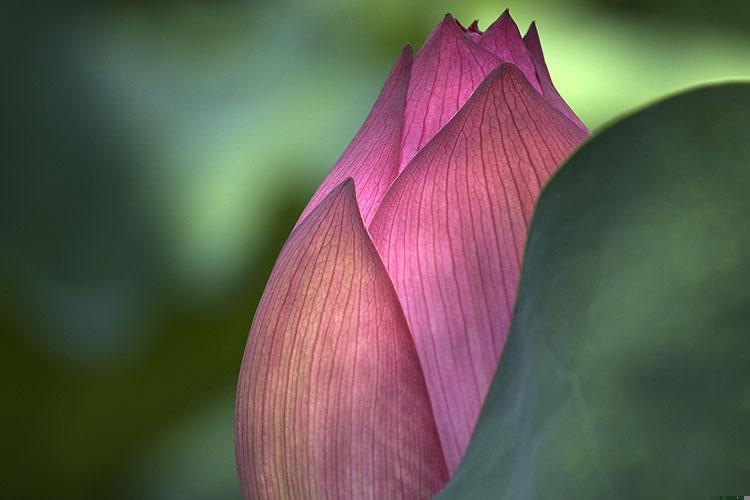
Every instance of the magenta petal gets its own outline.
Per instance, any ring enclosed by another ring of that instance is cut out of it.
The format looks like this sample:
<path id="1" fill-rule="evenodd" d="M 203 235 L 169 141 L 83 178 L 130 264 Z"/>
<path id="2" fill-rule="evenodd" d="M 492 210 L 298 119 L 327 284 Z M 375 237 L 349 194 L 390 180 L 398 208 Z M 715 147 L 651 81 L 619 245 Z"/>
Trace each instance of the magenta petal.
<path id="1" fill-rule="evenodd" d="M 407 45 L 392 70 L 368 116 L 358 132 L 317 190 L 301 215 L 297 225 L 308 215 L 333 188 L 349 177 L 354 179 L 360 208 L 365 221 L 369 222 L 388 188 L 399 172 L 400 147 L 406 95 L 409 82 L 412 60 L 411 47 Z"/>
<path id="2" fill-rule="evenodd" d="M 535 65 L 537 75 L 542 88 L 542 92 L 548 102 L 566 116 L 582 130 L 588 133 L 588 129 L 562 98 L 556 89 L 551 79 L 551 77 L 545 62 L 540 40 L 535 22 L 532 22 L 528 29 L 526 34 L 523 39 Z"/>
<path id="3" fill-rule="evenodd" d="M 504 64 L 489 75 L 467 103 L 406 168 L 386 195 L 369 229 L 393 281 L 412 332 L 425 376 L 449 470 L 454 472 L 467 445 L 503 347 L 510 323 L 528 225 L 536 197 L 550 174 L 586 134 L 548 104 L 515 65 Z"/>
<path id="4" fill-rule="evenodd" d="M 478 20 L 475 20 L 467 27 L 464 28 L 459 22 L 459 25 L 472 42 L 478 43 L 481 38 L 482 31 L 479 28 L 478 24 Z"/>
<path id="5" fill-rule="evenodd" d="M 502 14 L 481 36 L 480 45 L 498 56 L 503 61 L 515 64 L 523 73 L 531 84 L 541 93 L 542 89 L 538 80 L 534 64 L 521 36 L 518 27 L 507 9 Z"/>
<path id="6" fill-rule="evenodd" d="M 277 262 L 255 316 L 244 355 L 237 394 L 236 423 L 236 453 L 242 491 L 245 498 L 425 498 L 436 493 L 448 477 L 424 379 L 407 325 L 391 282 L 363 224 L 357 205 L 351 178 L 335 188 L 292 233 Z"/>
<path id="7" fill-rule="evenodd" d="M 402 141 L 401 169 L 403 169 L 414 156 L 462 106 L 487 74 L 501 62 L 498 58 L 472 41 L 470 37 L 450 15 L 446 15 L 444 19 L 432 32 L 414 60 L 408 94 L 404 122 L 404 133 Z"/>

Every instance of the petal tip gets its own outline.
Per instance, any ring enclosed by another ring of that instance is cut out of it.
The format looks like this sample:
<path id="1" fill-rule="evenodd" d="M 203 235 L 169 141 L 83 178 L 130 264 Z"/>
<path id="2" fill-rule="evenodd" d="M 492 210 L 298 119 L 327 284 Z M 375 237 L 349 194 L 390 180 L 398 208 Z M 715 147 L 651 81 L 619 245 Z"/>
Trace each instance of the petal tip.
<path id="1" fill-rule="evenodd" d="M 514 27 L 516 29 L 513 31 L 518 31 L 517 25 L 510 12 L 509 8 L 506 8 L 499 17 L 495 20 L 487 31 L 491 28 L 494 30 L 499 30 L 503 31 L 509 29 L 513 30 Z M 519 35 L 520 38 L 520 32 Z"/>
<path id="2" fill-rule="evenodd" d="M 459 22 L 451 13 L 447 12 L 444 16 L 440 24 L 439 28 L 441 29 L 456 30 L 460 30 L 460 32 L 463 32 L 463 28 Z"/>
<path id="3" fill-rule="evenodd" d="M 235 444 L 240 487 L 244 498 L 314 498 L 320 496 L 382 498 L 430 498 L 447 482 L 448 474 L 424 378 L 406 321 L 387 272 L 351 200 L 355 197 L 354 180 L 349 176 L 336 185 L 288 240 L 275 265 L 252 324 L 238 382 L 235 419 Z"/>
<path id="4" fill-rule="evenodd" d="M 536 22 L 535 20 L 532 20 L 523 38 L 524 38 L 525 41 L 527 38 L 534 38 L 538 39 L 538 32 Z"/>
<path id="5" fill-rule="evenodd" d="M 350 201 L 353 199 L 356 204 L 356 188 L 354 179 L 352 177 L 348 177 L 332 190 L 329 196 L 333 199 L 340 199 L 338 198 L 347 199 Z"/>
<path id="6" fill-rule="evenodd" d="M 411 44 L 405 44 L 399 56 L 396 66 L 400 67 L 404 71 L 411 72 L 411 66 L 413 62 L 414 56 L 414 52 L 413 48 Z"/>
<path id="7" fill-rule="evenodd" d="M 491 71 L 477 89 L 474 95 L 480 95 L 486 92 L 492 92 L 498 89 L 504 88 L 506 83 L 513 85 L 520 85 L 525 89 L 525 93 L 530 96 L 538 96 L 539 94 L 529 81 L 524 73 L 516 64 L 508 62 L 503 62 Z"/>
<path id="8" fill-rule="evenodd" d="M 523 80 L 527 80 L 526 79 L 521 70 L 515 64 L 508 62 L 503 62 L 499 65 L 488 74 L 487 80 L 493 81 L 499 79 L 505 79 L 513 77 L 522 77 Z"/>
<path id="9" fill-rule="evenodd" d="M 390 81 L 396 74 L 407 72 L 407 76 L 411 71 L 411 67 L 413 60 L 413 50 L 412 45 L 407 43 L 402 49 L 395 63 L 392 68 L 391 72 L 388 79 Z"/>

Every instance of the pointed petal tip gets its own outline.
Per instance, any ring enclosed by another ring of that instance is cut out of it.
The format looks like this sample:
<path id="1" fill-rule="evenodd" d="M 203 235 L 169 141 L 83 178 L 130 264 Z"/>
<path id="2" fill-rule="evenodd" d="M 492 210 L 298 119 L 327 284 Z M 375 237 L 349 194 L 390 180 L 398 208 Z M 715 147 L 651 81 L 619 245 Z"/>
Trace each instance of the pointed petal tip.
<path id="1" fill-rule="evenodd" d="M 441 40 L 444 34 L 448 33 L 448 36 L 459 36 L 464 34 L 465 29 L 450 12 L 445 12 L 443 19 L 434 26 L 427 39 L 422 46 L 422 50 L 434 40 L 436 41 Z"/>
<path id="2" fill-rule="evenodd" d="M 503 62 L 489 73 L 485 80 L 486 85 L 491 86 L 497 84 L 495 83 L 509 80 L 515 80 L 522 81 L 527 85 L 531 86 L 524 74 L 518 66 L 512 63 L 507 62 Z"/>
<path id="3" fill-rule="evenodd" d="M 329 194 L 323 201 L 321 205 L 326 203 L 326 198 L 331 200 L 332 203 L 340 201 L 349 203 L 353 202 L 356 206 L 356 188 L 354 179 L 352 177 L 348 177 L 339 184 L 333 188 Z"/>
<path id="4" fill-rule="evenodd" d="M 478 30 L 478 24 L 475 20 L 477 31 L 474 31 L 471 26 L 465 28 L 462 23 L 451 14 L 452 13 L 447 12 L 439 23 L 433 29 L 429 38 L 436 37 L 441 40 L 441 35 L 446 35 L 450 37 L 459 37 L 468 44 L 469 38 L 465 35 L 474 33 L 481 36 L 481 30 Z"/>
<path id="5" fill-rule="evenodd" d="M 431 393 L 433 408 L 449 469 L 454 472 L 468 443 L 486 391 L 493 376 L 510 323 L 527 230 L 537 194 L 553 170 L 583 136 L 576 128 L 545 101 L 514 63 L 501 63 L 493 69 L 462 107 L 418 153 L 393 184 L 368 229 L 393 281 L 411 329 Z M 461 304 L 474 303 L 477 297 L 490 298 L 484 307 L 465 309 Z M 465 183 L 466 177 L 484 178 L 478 190 Z M 497 152 L 486 156 L 476 151 Z M 516 152 L 525 150 L 528 155 L 518 156 Z M 423 268 L 423 261 L 433 265 Z"/>
<path id="6" fill-rule="evenodd" d="M 399 170 L 403 170 L 414 156 L 455 113 L 463 104 L 490 70 L 501 62 L 497 56 L 479 45 L 480 35 L 465 32 L 448 12 L 441 22 L 432 31 L 422 47 L 415 56 L 407 96 L 404 123 L 414 125 L 403 127 Z"/>
<path id="7" fill-rule="evenodd" d="M 533 61 L 536 68 L 536 73 L 542 87 L 542 93 L 546 100 L 562 113 L 587 135 L 589 134 L 589 130 L 581 120 L 564 100 L 555 87 L 553 83 L 545 61 L 544 53 L 537 28 L 536 21 L 532 21 L 526 33 L 523 38 L 523 42 Z"/>
<path id="8" fill-rule="evenodd" d="M 487 29 L 488 30 L 493 26 L 497 25 L 499 26 L 503 26 L 509 22 L 514 22 L 510 12 L 509 8 L 506 8 L 490 25 Z"/>
<path id="9" fill-rule="evenodd" d="M 410 73 L 413 60 L 413 49 L 411 44 L 406 43 L 402 49 L 395 63 L 392 68 L 389 78 L 390 78 L 396 73 L 405 71 Z"/>
<path id="10" fill-rule="evenodd" d="M 374 212 L 398 171 L 402 122 L 407 91 L 414 57 L 411 45 L 406 44 L 394 64 L 382 88 L 365 121 L 334 165 L 318 187 L 297 221 L 296 228 L 326 196 L 348 176 L 355 179 L 360 211 L 364 219 L 368 220 Z"/>
<path id="11" fill-rule="evenodd" d="M 538 39 L 538 32 L 536 22 L 535 20 L 532 20 L 523 38 L 525 40 L 532 37 Z"/>
<path id="12" fill-rule="evenodd" d="M 513 63 L 521 70 L 529 81 L 538 91 L 542 92 L 541 84 L 538 79 L 532 57 L 522 38 L 517 24 L 511 15 L 509 9 L 506 9 L 499 18 L 492 23 L 483 34 L 480 41 L 480 45 L 497 55 L 501 60 Z"/>
<path id="13" fill-rule="evenodd" d="M 438 29 L 442 31 L 443 30 L 447 30 L 456 33 L 462 34 L 465 30 L 459 21 L 450 13 L 446 13 L 443 19 L 440 23 Z"/>
<path id="14" fill-rule="evenodd" d="M 453 20 L 461 29 L 465 33 L 472 33 L 481 35 L 482 31 L 479 28 L 478 23 L 478 19 L 473 20 L 469 25 L 465 26 L 457 19 L 453 18 Z M 445 17 L 444 19 L 443 21 L 445 21 Z"/>
<path id="15" fill-rule="evenodd" d="M 354 179 L 351 177 L 347 177 L 342 182 L 339 187 L 342 189 L 347 190 L 351 190 L 349 191 L 354 192 L 355 182 L 354 184 Z"/>
<path id="16" fill-rule="evenodd" d="M 487 31 L 489 31 L 491 27 L 494 29 L 505 28 L 509 25 L 513 25 L 517 28 L 517 24 L 513 18 L 510 12 L 509 8 L 506 8 L 498 18 L 488 27 Z"/>
<path id="17" fill-rule="evenodd" d="M 276 263 L 252 323 L 238 382 L 235 433 L 236 453 L 241 492 L 244 498 L 314 498 L 323 496 L 381 498 L 430 498 L 447 482 L 448 474 L 424 378 L 404 316 L 391 282 L 353 203 L 355 194 L 353 178 L 348 177 L 334 187 L 288 240 Z"/>

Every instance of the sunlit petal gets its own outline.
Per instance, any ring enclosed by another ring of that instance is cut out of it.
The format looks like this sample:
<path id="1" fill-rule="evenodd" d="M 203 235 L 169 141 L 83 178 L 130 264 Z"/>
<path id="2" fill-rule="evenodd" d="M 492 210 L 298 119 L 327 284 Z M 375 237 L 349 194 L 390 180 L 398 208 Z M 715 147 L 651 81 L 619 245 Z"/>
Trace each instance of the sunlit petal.
<path id="1" fill-rule="evenodd" d="M 510 323 L 528 226 L 536 197 L 549 175 L 586 134 L 544 100 L 515 65 L 504 64 L 489 75 L 468 102 L 401 174 L 383 201 L 369 229 L 392 278 L 412 332 L 426 380 L 449 470 L 456 468 L 465 449 L 497 363 Z"/>
<path id="2" fill-rule="evenodd" d="M 419 361 L 394 289 L 362 222 L 356 202 L 354 183 L 349 179 L 333 190 L 294 231 L 279 257 L 253 321 L 239 379 L 236 414 L 236 443 L 238 470 L 244 498 L 427 498 L 437 492 L 448 476 Z"/>

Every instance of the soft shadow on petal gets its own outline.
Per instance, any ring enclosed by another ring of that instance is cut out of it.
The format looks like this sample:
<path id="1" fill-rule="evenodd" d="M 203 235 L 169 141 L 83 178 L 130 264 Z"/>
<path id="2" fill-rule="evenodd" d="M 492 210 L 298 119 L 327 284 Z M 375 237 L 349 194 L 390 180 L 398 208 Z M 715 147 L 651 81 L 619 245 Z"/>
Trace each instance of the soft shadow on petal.
<path id="1" fill-rule="evenodd" d="M 546 65 L 538 33 L 535 22 L 532 22 L 524 36 L 523 40 L 531 56 L 535 66 L 537 76 L 541 85 L 543 94 L 548 102 L 567 117 L 582 130 L 588 133 L 588 129 L 567 104 L 556 89 L 552 81 L 550 74 Z"/>
<path id="2" fill-rule="evenodd" d="M 388 188 L 399 173 L 400 146 L 406 97 L 412 62 L 412 48 L 407 45 L 392 70 L 380 94 L 362 126 L 346 149 L 317 190 L 300 217 L 298 224 L 328 195 L 333 188 L 349 177 L 354 179 L 360 208 L 365 222 L 369 222 Z"/>
<path id="3" fill-rule="evenodd" d="M 471 34 L 464 31 L 452 16 L 446 15 L 442 22 L 436 26 L 414 59 L 408 93 L 404 122 L 404 130 L 400 165 L 402 170 L 420 149 L 438 132 L 463 105 L 488 73 L 502 62 L 497 57 L 471 40 Z"/>
<path id="4" fill-rule="evenodd" d="M 349 179 L 334 189 L 293 232 L 276 264 L 250 330 L 238 386 L 236 416 L 236 454 L 242 493 L 247 498 L 426 498 L 436 493 L 447 480 L 448 476 L 423 375 L 411 336 L 390 280 L 364 226 L 356 203 L 354 183 Z"/>
<path id="5" fill-rule="evenodd" d="M 424 372 L 449 470 L 454 472 L 467 445 L 508 333 L 528 225 L 537 195 L 551 173 L 586 134 L 544 100 L 515 65 L 505 64 L 490 73 L 468 102 L 408 166 L 389 191 L 370 225 L 370 232 L 393 281 L 411 330 Z"/>

